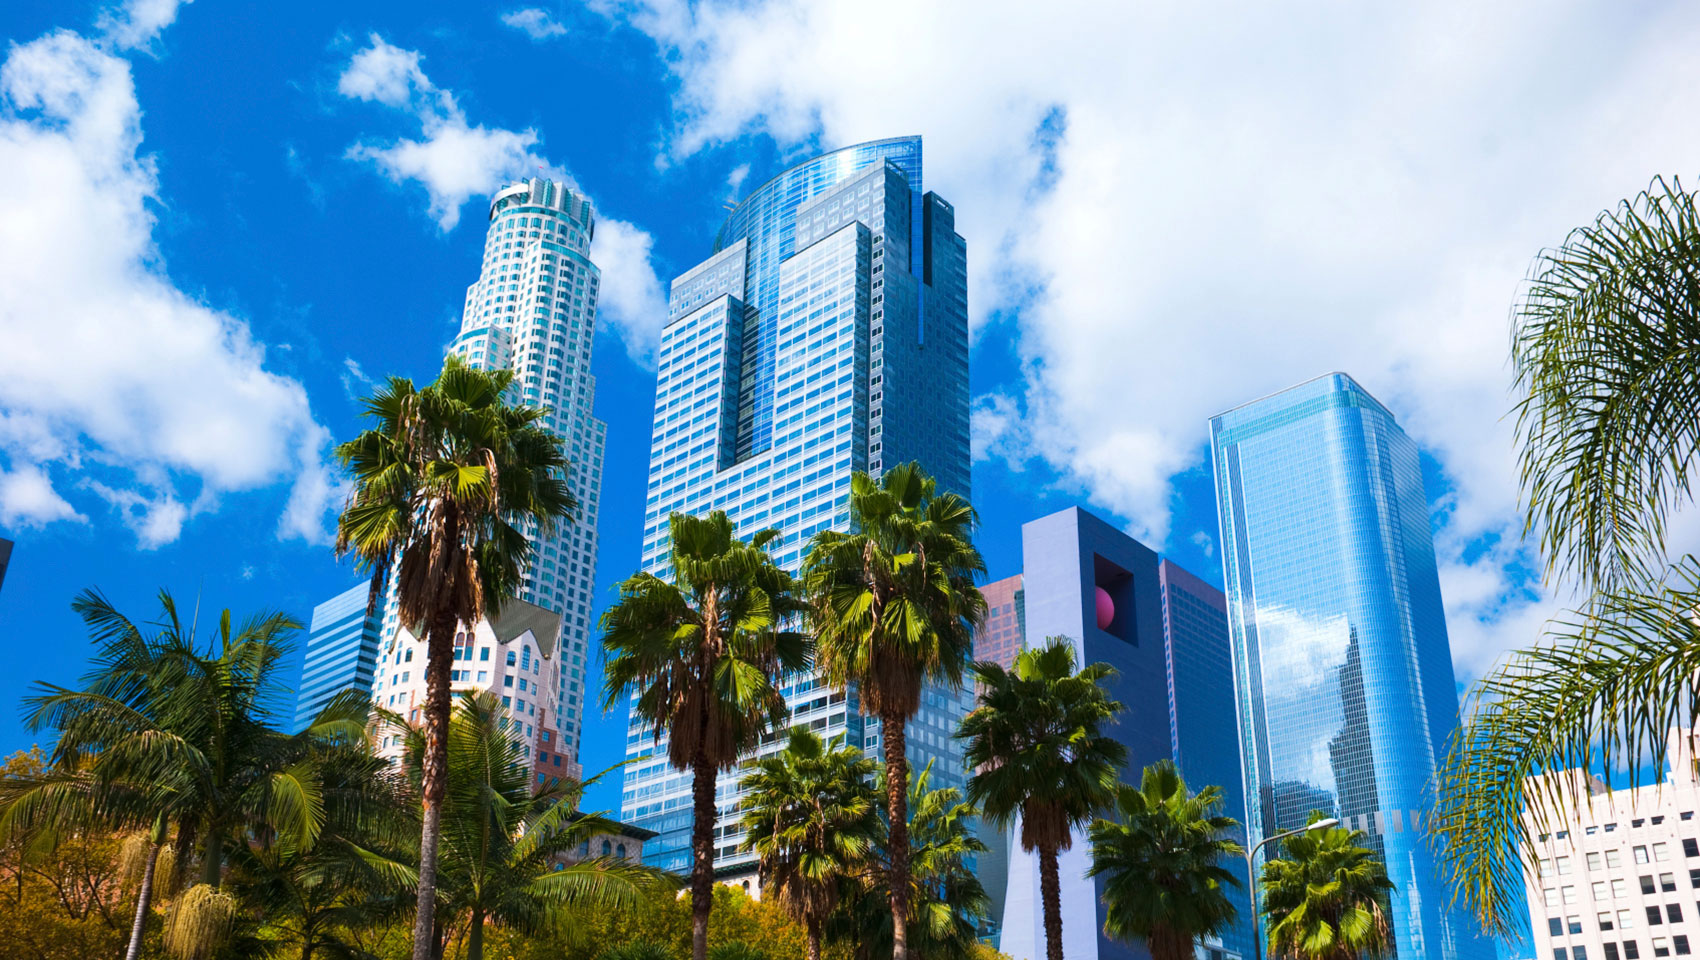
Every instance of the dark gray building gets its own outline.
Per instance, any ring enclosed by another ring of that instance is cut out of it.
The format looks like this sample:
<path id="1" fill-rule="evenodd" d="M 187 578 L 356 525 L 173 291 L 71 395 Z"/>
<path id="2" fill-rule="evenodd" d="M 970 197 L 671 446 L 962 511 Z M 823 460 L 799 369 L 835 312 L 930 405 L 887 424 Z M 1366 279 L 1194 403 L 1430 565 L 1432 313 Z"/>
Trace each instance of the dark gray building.
<path id="1" fill-rule="evenodd" d="M 14 544 L 14 542 L 0 537 L 0 586 L 3 586 L 7 569 L 9 564 Z"/>

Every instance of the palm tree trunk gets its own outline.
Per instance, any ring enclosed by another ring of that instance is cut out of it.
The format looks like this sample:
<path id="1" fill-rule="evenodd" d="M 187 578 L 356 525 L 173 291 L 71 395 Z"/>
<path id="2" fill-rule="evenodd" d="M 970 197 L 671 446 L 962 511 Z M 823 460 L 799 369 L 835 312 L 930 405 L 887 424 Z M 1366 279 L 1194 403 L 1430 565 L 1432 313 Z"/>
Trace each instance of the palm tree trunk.
<path id="1" fill-rule="evenodd" d="M 693 829 L 692 840 L 693 860 L 691 886 L 692 908 L 692 960 L 706 960 L 708 922 L 712 905 L 714 852 L 713 838 L 716 816 L 715 790 L 717 777 L 715 765 L 700 751 L 693 763 Z"/>
<path id="2" fill-rule="evenodd" d="M 467 954 L 467 960 L 482 960 L 483 954 L 483 939 L 485 918 L 482 911 L 474 910 L 471 915 L 468 933 Z"/>
<path id="3" fill-rule="evenodd" d="M 157 839 L 150 842 L 149 852 L 138 892 L 137 904 L 125 960 L 138 960 L 143 940 L 145 925 L 152 897 L 156 865 L 163 843 Z"/>
<path id="4" fill-rule="evenodd" d="M 222 828 L 210 825 L 204 840 L 203 848 L 202 881 L 215 889 L 220 886 L 222 871 Z"/>
<path id="5" fill-rule="evenodd" d="M 812 917 L 807 921 L 807 960 L 821 960 L 821 923 L 818 918 Z"/>
<path id="6" fill-rule="evenodd" d="M 422 803 L 423 809 L 418 886 L 412 960 L 432 960 L 435 937 L 434 915 L 438 849 L 441 825 L 441 805 L 446 793 L 447 737 L 450 708 L 449 674 L 452 657 L 452 643 L 457 621 L 453 613 L 445 610 L 435 616 L 428 632 L 426 662 L 426 698 L 424 708 L 425 744 L 422 762 Z"/>
<path id="7" fill-rule="evenodd" d="M 1041 885 L 1047 960 L 1063 960 L 1062 927 L 1058 857 L 1055 845 L 1041 844 L 1039 850 L 1041 877 Z"/>
<path id="8" fill-rule="evenodd" d="M 907 805 L 908 775 L 905 718 L 892 711 L 882 716 L 882 738 L 885 756 L 887 801 L 889 822 L 889 870 L 888 875 L 889 897 L 893 923 L 893 947 L 892 960 L 908 960 L 906 931 L 909 902 L 909 846 Z"/>

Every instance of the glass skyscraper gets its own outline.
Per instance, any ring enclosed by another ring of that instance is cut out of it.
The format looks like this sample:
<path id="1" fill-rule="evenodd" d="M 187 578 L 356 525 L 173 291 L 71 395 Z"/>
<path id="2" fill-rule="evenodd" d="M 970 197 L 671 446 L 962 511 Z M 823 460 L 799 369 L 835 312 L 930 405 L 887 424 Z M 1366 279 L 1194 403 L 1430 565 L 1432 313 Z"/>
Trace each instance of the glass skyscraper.
<path id="1" fill-rule="evenodd" d="M 743 537 L 770 526 L 782 532 L 770 549 L 780 564 L 795 571 L 814 532 L 848 528 L 848 490 L 854 470 L 878 474 L 894 464 L 917 459 L 945 490 L 969 494 L 966 255 L 949 203 L 922 188 L 921 139 L 910 137 L 853 145 L 800 163 L 763 184 L 733 209 L 716 239 L 714 254 L 674 280 L 657 359 L 658 373 L 642 557 L 645 570 L 670 577 L 669 515 L 726 510 Z M 628 732 L 621 818 L 658 834 L 646 847 L 645 862 L 681 872 L 690 866 L 690 775 L 671 769 L 652 729 L 633 717 Z M 932 760 L 934 786 L 965 784 L 960 747 L 949 739 L 972 694 L 929 689 L 907 735 L 911 762 L 918 770 Z M 878 721 L 861 717 L 853 690 L 848 696 L 808 675 L 784 678 L 794 722 L 874 751 L 879 743 Z M 737 773 L 722 775 L 716 861 L 722 873 L 753 870 L 755 856 L 739 851 Z"/>
<path id="2" fill-rule="evenodd" d="M 1346 374 L 1332 373 L 1218 415 L 1210 421 L 1250 836 L 1255 840 L 1304 823 L 1310 811 L 1319 810 L 1365 832 L 1395 885 L 1391 920 L 1397 958 L 1487 959 L 1494 949 L 1464 911 L 1453 909 L 1426 832 L 1438 764 L 1458 721 L 1457 697 L 1417 448 L 1387 409 Z"/>
<path id="3" fill-rule="evenodd" d="M 570 465 L 567 483 L 578 504 L 576 516 L 545 539 L 531 529 L 532 562 L 517 598 L 560 616 L 557 687 L 525 701 L 527 724 L 552 731 L 556 751 L 568 758 L 567 775 L 577 775 L 585 695 L 586 649 L 595 572 L 605 424 L 592 415 L 595 381 L 590 369 L 600 272 L 590 258 L 596 221 L 589 201 L 565 185 L 545 179 L 531 179 L 506 186 L 492 198 L 480 277 L 467 289 L 460 332 L 447 348 L 476 368 L 515 370 L 510 401 L 549 409 L 544 424 L 562 439 Z M 393 587 L 384 613 L 381 665 L 400 667 L 413 655 L 398 640 L 398 619 Z M 406 714 L 413 691 L 394 669 L 382 671 L 374 694 L 382 705 Z"/>
<path id="4" fill-rule="evenodd" d="M 363 582 L 313 608 L 304 655 L 304 665 L 298 690 L 294 729 L 298 732 L 306 728 L 335 695 L 349 689 L 369 694 L 372 688 L 379 645 L 379 616 L 367 617 L 370 584 Z"/>

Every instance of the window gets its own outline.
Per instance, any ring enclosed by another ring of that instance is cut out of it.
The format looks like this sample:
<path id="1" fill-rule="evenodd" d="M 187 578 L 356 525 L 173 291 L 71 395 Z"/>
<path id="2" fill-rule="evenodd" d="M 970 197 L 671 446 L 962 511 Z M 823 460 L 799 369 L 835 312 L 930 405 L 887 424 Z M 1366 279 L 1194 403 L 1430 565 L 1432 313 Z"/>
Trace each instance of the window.
<path id="1" fill-rule="evenodd" d="M 1602 855 L 1598 852 L 1590 852 L 1586 854 L 1587 868 L 1592 871 L 1601 869 L 1603 864 Z"/>
<path id="2" fill-rule="evenodd" d="M 1675 953 L 1680 956 L 1687 955 L 1691 953 L 1687 936 L 1678 934 L 1680 935 L 1673 935 L 1673 944 Z"/>
<path id="3" fill-rule="evenodd" d="M 1587 960 L 1586 950 L 1585 946 L 1579 944 L 1572 947 L 1573 960 Z"/>
<path id="4" fill-rule="evenodd" d="M 1606 865 L 1610 868 L 1618 868 L 1621 864 L 1620 851 L 1616 848 L 1605 851 Z M 1613 825 L 1608 825 L 1608 829 Z"/>
<path id="5" fill-rule="evenodd" d="M 1582 931 L 1582 924 L 1579 916 L 1572 916 L 1566 917 L 1570 934 L 1580 934 Z"/>
<path id="6" fill-rule="evenodd" d="M 1567 875 L 1571 873 L 1571 858 L 1568 856 L 1558 856 L 1556 860 L 1557 871 L 1559 875 Z"/>
<path id="7" fill-rule="evenodd" d="M 1653 857 L 1655 861 L 1662 862 L 1668 860 L 1669 856 L 1669 844 L 1665 842 L 1659 842 L 1652 845 Z"/>
<path id="8" fill-rule="evenodd" d="M 1673 873 L 1660 873 L 1659 878 L 1661 889 L 1665 892 L 1673 892 L 1676 888 L 1676 886 Z"/>
<path id="9" fill-rule="evenodd" d="M 1650 926 L 1655 925 L 1659 925 L 1663 923 L 1663 917 L 1658 905 L 1646 905 L 1645 910 L 1647 921 Z"/>
<path id="10" fill-rule="evenodd" d="M 513 688 L 515 677 L 511 674 L 503 677 L 503 686 L 506 688 Z M 1648 885 L 1649 877 L 1643 877 L 1643 886 L 1644 892 L 1653 892 Z"/>
<path id="11" fill-rule="evenodd" d="M 1651 823 L 1654 825 L 1660 825 L 1664 822 L 1665 818 L 1662 814 L 1651 818 Z"/>
<path id="12" fill-rule="evenodd" d="M 1565 886 L 1561 888 L 1563 904 L 1573 904 L 1577 902 L 1577 895 L 1575 886 Z"/>
<path id="13" fill-rule="evenodd" d="M 1640 880 L 1641 893 L 1646 894 L 1653 894 L 1657 892 L 1657 888 L 1654 879 L 1652 875 L 1641 875 Z"/>
<path id="14" fill-rule="evenodd" d="M 1700 856 L 1700 842 L 1693 838 L 1684 838 L 1682 841 L 1685 857 L 1691 857 Z"/>
<path id="15" fill-rule="evenodd" d="M 1623 952 L 1625 960 L 1639 960 L 1639 956 L 1638 945 L 1636 941 L 1623 941 Z"/>
<path id="16" fill-rule="evenodd" d="M 1680 820 L 1685 821 L 1692 820 L 1694 815 L 1692 811 L 1685 811 L 1680 814 Z"/>
<path id="17" fill-rule="evenodd" d="M 1655 957 L 1666 957 L 1670 955 L 1667 941 L 1663 938 L 1654 938 L 1652 942 Z"/>
<path id="18" fill-rule="evenodd" d="M 1622 878 L 1615 878 L 1611 880 L 1612 898 L 1621 898 L 1627 896 L 1627 881 Z"/>
<path id="19" fill-rule="evenodd" d="M 1689 871 L 1691 887 L 1700 888 L 1700 868 L 1696 868 Z"/>
<path id="20" fill-rule="evenodd" d="M 1607 885 L 1605 881 L 1594 881 L 1591 886 L 1593 898 L 1597 901 L 1610 898 L 1607 892 Z"/>
<path id="21" fill-rule="evenodd" d="M 1609 911 L 1600 911 L 1597 916 L 1598 925 L 1601 930 L 1611 930 L 1614 928 L 1613 921 L 1613 914 Z"/>
<path id="22" fill-rule="evenodd" d="M 1681 923 L 1683 918 L 1680 904 L 1674 903 L 1666 904 L 1666 909 L 1667 919 L 1672 923 Z"/>
<path id="23" fill-rule="evenodd" d="M 1546 877 L 1554 875 L 1554 870 L 1553 861 L 1549 858 L 1543 858 L 1538 861 L 1537 868 L 1537 874 L 1542 877 Z"/>
<path id="24" fill-rule="evenodd" d="M 488 661 L 490 658 L 490 647 L 484 647 L 480 649 L 480 654 L 479 659 L 482 661 Z"/>
<path id="25" fill-rule="evenodd" d="M 1616 942 L 1606 942 L 1603 944 L 1605 960 L 1620 960 L 1618 948 Z"/>
<path id="26" fill-rule="evenodd" d="M 1568 960 L 1566 948 L 1561 947 L 1555 947 L 1553 950 L 1553 954 L 1554 960 Z"/>
<path id="27" fill-rule="evenodd" d="M 1647 847 L 1643 845 L 1638 845 L 1633 847 L 1634 862 L 1638 864 L 1644 864 L 1649 862 Z"/>

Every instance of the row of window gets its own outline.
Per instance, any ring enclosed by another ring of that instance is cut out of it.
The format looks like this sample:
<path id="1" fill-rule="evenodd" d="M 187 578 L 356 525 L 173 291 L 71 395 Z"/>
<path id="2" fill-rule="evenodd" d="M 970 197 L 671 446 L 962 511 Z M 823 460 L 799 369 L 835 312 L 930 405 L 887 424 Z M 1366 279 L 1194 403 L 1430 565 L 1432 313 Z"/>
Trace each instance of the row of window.
<path id="1" fill-rule="evenodd" d="M 1612 833 L 1616 831 L 1619 823 L 1612 822 L 1602 825 L 1593 825 L 1585 827 L 1585 835 L 1592 836 L 1602 831 L 1606 833 Z M 1638 829 L 1648 824 L 1649 818 L 1636 818 L 1631 821 L 1631 829 Z M 1570 834 L 1568 830 L 1562 830 L 1550 835 L 1552 839 L 1561 840 L 1569 839 Z M 1666 819 L 1665 815 L 1655 815 L 1650 818 L 1651 825 L 1655 826 L 1662 825 Z M 1694 817 L 1694 811 L 1684 811 L 1679 814 L 1681 821 L 1691 821 Z M 1543 843 L 1549 840 L 1549 834 L 1542 833 L 1538 837 L 1538 841 Z"/>
<path id="2" fill-rule="evenodd" d="M 1687 936 L 1675 935 L 1668 940 L 1664 938 L 1652 938 L 1653 957 L 1670 957 L 1673 950 L 1676 956 L 1687 956 L 1692 952 Z M 1637 941 L 1622 941 L 1620 956 L 1619 943 L 1607 942 L 1603 944 L 1604 960 L 1641 960 Z M 1568 950 L 1564 947 L 1554 947 L 1553 960 L 1589 960 L 1585 945 L 1575 945 Z"/>
<path id="3" fill-rule="evenodd" d="M 1660 841 L 1648 845 L 1642 844 L 1632 846 L 1632 853 L 1635 863 L 1664 862 L 1670 860 L 1671 852 L 1669 842 Z M 1586 866 L 1589 871 L 1617 867 L 1621 865 L 1620 848 L 1586 852 Z M 1537 871 L 1540 876 L 1567 875 L 1572 872 L 1572 856 L 1561 855 L 1554 858 L 1543 858 L 1537 862 Z M 1683 838 L 1681 842 L 1685 857 L 1700 857 L 1700 841 L 1693 838 Z"/>

